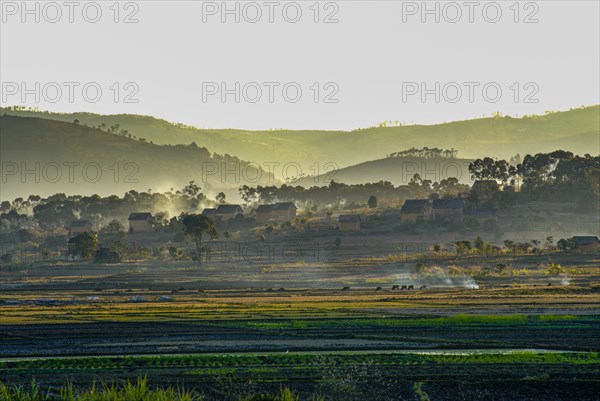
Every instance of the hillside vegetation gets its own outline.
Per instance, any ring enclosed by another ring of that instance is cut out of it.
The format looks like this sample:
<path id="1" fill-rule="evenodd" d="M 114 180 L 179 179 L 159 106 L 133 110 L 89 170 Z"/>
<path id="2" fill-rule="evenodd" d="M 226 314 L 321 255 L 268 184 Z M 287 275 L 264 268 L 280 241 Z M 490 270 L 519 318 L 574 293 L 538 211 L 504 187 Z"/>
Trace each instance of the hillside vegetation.
<path id="1" fill-rule="evenodd" d="M 436 182 L 450 178 L 456 178 L 462 183 L 467 184 L 471 182 L 468 166 L 474 159 L 450 158 L 393 157 L 388 157 L 343 168 L 313 177 L 304 177 L 295 184 L 307 187 L 317 185 L 322 186 L 327 184 L 332 180 L 351 185 L 385 181 L 389 182 L 396 186 L 408 184 L 415 174 L 419 174 L 420 178 Z"/>
<path id="2" fill-rule="evenodd" d="M 226 190 L 236 193 L 241 181 L 248 177 L 262 183 L 274 182 L 267 173 L 246 162 L 227 155 L 211 154 L 208 149 L 195 145 L 158 145 L 108 133 L 101 130 L 71 123 L 39 118 L 29 118 L 4 115 L 0 119 L 3 184 L 2 198 L 7 199 L 30 194 L 45 195 L 62 192 L 87 195 L 94 194 L 105 195 L 123 193 L 132 189 L 138 190 L 167 191 L 171 188 L 180 188 L 193 180 L 208 193 Z M 220 173 L 225 171 L 236 172 L 224 176 Z"/>
<path id="3" fill-rule="evenodd" d="M 472 158 L 486 156 L 508 158 L 516 154 L 547 152 L 563 148 L 578 154 L 596 153 L 600 146 L 600 106 L 596 105 L 538 116 L 529 116 L 521 118 L 503 117 L 494 117 L 452 122 L 434 125 L 417 125 L 393 127 L 375 127 L 350 131 L 288 130 L 266 131 L 251 131 L 236 129 L 201 129 L 172 123 L 149 116 L 129 115 L 101 115 L 89 113 L 52 113 L 36 111 L 1 109 L 2 113 L 13 115 L 31 116 L 71 122 L 77 119 L 83 124 L 96 127 L 102 124 L 119 126 L 132 134 L 158 144 L 187 144 L 194 142 L 217 153 L 234 155 L 242 159 L 259 163 L 272 162 L 286 163 L 291 161 L 301 164 L 306 175 L 314 175 L 307 168 L 315 163 L 323 164 L 329 162 L 345 167 L 371 160 L 381 159 L 391 152 L 409 148 L 426 146 L 459 149 L 459 157 Z"/>

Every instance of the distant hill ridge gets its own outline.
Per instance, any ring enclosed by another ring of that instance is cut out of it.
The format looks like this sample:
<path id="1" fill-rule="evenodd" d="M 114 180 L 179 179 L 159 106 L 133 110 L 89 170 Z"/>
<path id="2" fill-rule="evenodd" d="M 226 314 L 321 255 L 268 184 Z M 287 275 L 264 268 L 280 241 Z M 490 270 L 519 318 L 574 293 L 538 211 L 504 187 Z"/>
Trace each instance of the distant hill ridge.
<path id="1" fill-rule="evenodd" d="M 2 113 L 72 122 L 76 119 L 82 124 L 96 127 L 101 124 L 108 126 L 116 125 L 134 135 L 159 144 L 187 144 L 194 142 L 217 153 L 234 155 L 242 159 L 258 163 L 273 162 L 285 163 L 292 161 L 307 167 L 317 162 L 321 164 L 331 162 L 343 167 L 381 158 L 390 153 L 413 147 L 425 147 L 454 148 L 459 150 L 459 157 L 472 158 L 487 156 L 508 158 L 515 154 L 547 152 L 560 148 L 580 154 L 597 151 L 600 147 L 600 104 L 542 115 L 518 118 L 506 117 L 490 117 L 432 125 L 416 125 L 393 127 L 378 127 L 347 131 L 297 130 L 255 131 L 236 129 L 201 129 L 173 123 L 149 116 L 129 115 L 101 115 L 90 113 L 53 113 L 34 111 L 16 111 L 5 108 L 0 109 Z"/>
<path id="2" fill-rule="evenodd" d="M 172 188 L 180 189 L 193 179 L 208 195 L 224 190 L 237 195 L 237 190 L 246 176 L 260 184 L 274 183 L 274 178 L 255 164 L 227 155 L 212 154 L 207 148 L 195 145 L 159 145 L 105 132 L 78 124 L 40 118 L 3 115 L 0 119 L 0 152 L 3 172 L 2 199 L 12 199 L 17 196 L 26 196 L 30 194 L 45 195 L 61 193 L 89 195 L 94 194 L 104 195 L 119 194 L 132 189 L 139 190 L 168 191 Z"/>

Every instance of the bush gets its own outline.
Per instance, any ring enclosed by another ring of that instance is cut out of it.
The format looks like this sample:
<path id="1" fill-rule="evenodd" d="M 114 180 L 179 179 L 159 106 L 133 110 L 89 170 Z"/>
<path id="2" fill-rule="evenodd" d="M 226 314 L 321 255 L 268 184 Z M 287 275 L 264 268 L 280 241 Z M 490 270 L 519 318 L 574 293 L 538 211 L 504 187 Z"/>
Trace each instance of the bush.
<path id="1" fill-rule="evenodd" d="M 84 232 L 68 240 L 68 245 L 69 247 L 68 252 L 70 255 L 79 256 L 85 259 L 91 259 L 92 256 L 96 254 L 96 251 L 98 247 L 98 238 L 94 235 Z"/>
<path id="2" fill-rule="evenodd" d="M 553 263 L 549 265 L 547 269 L 547 274 L 555 276 L 562 274 L 563 270 L 562 266 L 559 264 L 555 264 Z"/>
<path id="3" fill-rule="evenodd" d="M 122 259 L 121 254 L 115 250 L 111 248 L 102 247 L 96 251 L 94 259 L 94 263 L 120 263 Z"/>

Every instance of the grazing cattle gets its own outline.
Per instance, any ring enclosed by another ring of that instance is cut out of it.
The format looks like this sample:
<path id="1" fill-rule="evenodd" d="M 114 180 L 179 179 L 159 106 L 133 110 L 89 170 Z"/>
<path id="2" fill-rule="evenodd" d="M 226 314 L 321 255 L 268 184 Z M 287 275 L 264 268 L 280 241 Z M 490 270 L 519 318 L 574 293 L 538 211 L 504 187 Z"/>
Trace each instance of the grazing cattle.
<path id="1" fill-rule="evenodd" d="M 402 285 L 401 290 L 407 290 L 407 285 Z"/>
<path id="2" fill-rule="evenodd" d="M 399 288 L 399 285 L 393 285 L 392 290 L 399 290 L 400 286 Z"/>
<path id="3" fill-rule="evenodd" d="M 427 285 L 421 285 L 419 289 L 423 291 L 423 290 L 427 290 Z"/>
<path id="4" fill-rule="evenodd" d="M 343 287 L 342 291 L 349 291 L 350 289 L 350 287 L 346 286 L 347 287 Z"/>
<path id="5" fill-rule="evenodd" d="M 408 290 L 414 290 L 414 285 L 408 285 Z"/>
<path id="6" fill-rule="evenodd" d="M 376 287 L 376 291 L 378 291 L 382 290 L 382 287 L 378 286 L 380 287 Z"/>

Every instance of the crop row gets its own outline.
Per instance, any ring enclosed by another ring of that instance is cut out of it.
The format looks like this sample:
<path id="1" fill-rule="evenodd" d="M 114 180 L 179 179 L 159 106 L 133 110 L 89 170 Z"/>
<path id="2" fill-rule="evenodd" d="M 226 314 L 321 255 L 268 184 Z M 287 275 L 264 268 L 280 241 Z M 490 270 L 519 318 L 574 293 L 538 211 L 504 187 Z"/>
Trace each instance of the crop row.
<path id="1" fill-rule="evenodd" d="M 219 322 L 218 326 L 223 326 L 267 330 L 290 329 L 337 329 L 361 327 L 361 328 L 406 327 L 487 327 L 499 326 L 505 328 L 513 327 L 542 328 L 570 328 L 574 327 L 585 328 L 600 328 L 600 316 L 550 315 L 477 315 L 460 314 L 452 316 L 409 318 L 349 318 L 331 319 L 259 320 L 250 321 L 246 320 Z"/>
<path id="2" fill-rule="evenodd" d="M 320 363 L 328 363 L 340 365 L 354 365 L 368 363 L 384 366 L 396 366 L 431 364 L 567 364 L 600 364 L 599 353 L 591 352 L 567 353 L 533 352 L 521 352 L 497 353 L 486 352 L 433 354 L 419 353 L 346 353 L 330 354 L 302 353 L 278 354 L 244 354 L 168 356 L 146 357 L 97 357 L 75 358 L 50 358 L 44 359 L 0 362 L 0 371 L 21 370 L 94 370 L 136 368 L 204 368 L 239 367 L 265 367 L 274 366 L 281 367 L 308 366 Z"/>

